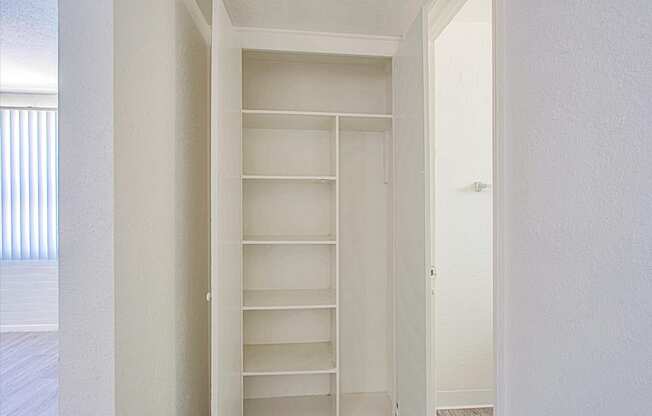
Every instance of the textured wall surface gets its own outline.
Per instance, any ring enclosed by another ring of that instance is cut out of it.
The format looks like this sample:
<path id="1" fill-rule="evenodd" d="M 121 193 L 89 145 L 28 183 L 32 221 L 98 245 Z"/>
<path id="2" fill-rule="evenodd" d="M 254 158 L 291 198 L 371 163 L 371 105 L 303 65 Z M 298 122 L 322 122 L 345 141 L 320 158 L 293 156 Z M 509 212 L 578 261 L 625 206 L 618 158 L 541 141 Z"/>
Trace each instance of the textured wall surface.
<path id="1" fill-rule="evenodd" d="M 60 134 L 66 136 L 60 140 L 60 349 L 61 415 L 123 416 L 148 414 L 201 416 L 209 414 L 208 306 L 204 298 L 209 282 L 208 191 L 209 105 L 209 51 L 183 0 L 139 2 L 120 1 L 79 3 L 65 0 L 60 2 Z"/>
<path id="2" fill-rule="evenodd" d="M 210 411 L 210 331 L 209 324 L 210 304 L 206 301 L 210 280 L 210 130 L 210 51 L 194 22 L 184 2 L 176 1 L 175 57 L 176 65 L 175 88 L 175 251 L 175 303 L 176 384 L 176 416 L 208 416 Z"/>
<path id="3" fill-rule="evenodd" d="M 504 416 L 648 414 L 652 399 L 652 247 L 652 117 L 652 53 L 652 3 L 647 0 L 608 1 L 569 1 L 503 0 L 504 49 L 505 109 L 504 166 L 505 215 L 504 332 Z"/>
<path id="4" fill-rule="evenodd" d="M 113 192 L 113 1 L 91 2 L 79 2 L 75 0 L 60 0 L 59 5 L 60 31 L 59 114 L 60 150 L 59 195 L 60 245 L 59 275 L 60 279 L 60 416 L 80 415 L 109 416 L 115 415 L 114 398 L 114 337 Z"/>
<path id="5" fill-rule="evenodd" d="M 115 230 L 116 410 L 118 415 L 133 415 L 154 414 L 164 416 L 174 414 L 176 394 L 175 375 L 175 342 L 174 219 L 175 166 L 174 103 L 174 0 L 149 0 L 143 1 L 115 0 L 114 16 L 115 20 L 115 127 Z"/>
<path id="6" fill-rule="evenodd" d="M 183 0 L 150 0 L 137 2 L 116 0 L 115 15 L 115 253 L 116 289 L 116 406 L 118 415 L 200 416 L 209 414 L 208 307 L 205 298 L 209 282 L 208 197 L 208 115 L 209 101 L 208 48 L 194 24 Z"/>

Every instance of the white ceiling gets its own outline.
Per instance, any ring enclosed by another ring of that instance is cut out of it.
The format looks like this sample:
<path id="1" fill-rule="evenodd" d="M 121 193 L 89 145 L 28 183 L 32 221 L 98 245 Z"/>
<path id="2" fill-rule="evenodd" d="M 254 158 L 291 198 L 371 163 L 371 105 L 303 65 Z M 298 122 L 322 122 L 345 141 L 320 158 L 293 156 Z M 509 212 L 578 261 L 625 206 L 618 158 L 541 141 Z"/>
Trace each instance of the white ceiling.
<path id="1" fill-rule="evenodd" d="M 23 92 L 57 92 L 57 69 L 58 56 L 57 33 L 57 0 L 0 0 L 0 91 Z"/>
<path id="2" fill-rule="evenodd" d="M 236 26 L 343 33 L 350 33 L 374 35 L 402 35 L 417 14 L 419 9 L 426 0 L 223 0 L 233 21 Z"/>
<path id="3" fill-rule="evenodd" d="M 425 0 L 224 0 L 235 25 L 240 26 L 342 33 L 351 33 L 375 35 L 401 35 L 413 20 Z M 0 0 L 0 91 L 25 92 L 57 92 L 57 0 Z M 209 21 L 211 0 L 196 0 Z"/>

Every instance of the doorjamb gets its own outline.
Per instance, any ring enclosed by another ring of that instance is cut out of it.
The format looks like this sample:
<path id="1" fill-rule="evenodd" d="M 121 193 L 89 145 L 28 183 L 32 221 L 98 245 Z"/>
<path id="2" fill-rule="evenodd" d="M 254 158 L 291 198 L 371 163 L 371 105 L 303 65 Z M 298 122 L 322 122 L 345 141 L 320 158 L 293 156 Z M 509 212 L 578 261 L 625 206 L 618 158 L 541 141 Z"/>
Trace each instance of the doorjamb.
<path id="1" fill-rule="evenodd" d="M 505 213 L 504 200 L 505 196 L 504 185 L 504 109 L 503 111 L 505 81 L 504 72 L 504 0 L 492 0 L 492 38 L 493 82 L 493 161 L 492 165 L 493 175 L 493 313 L 495 395 L 494 416 L 503 416 L 505 406 L 504 351 L 504 332 L 505 314 L 504 305 L 505 287 L 503 279 L 505 265 L 504 248 L 504 217 Z"/>

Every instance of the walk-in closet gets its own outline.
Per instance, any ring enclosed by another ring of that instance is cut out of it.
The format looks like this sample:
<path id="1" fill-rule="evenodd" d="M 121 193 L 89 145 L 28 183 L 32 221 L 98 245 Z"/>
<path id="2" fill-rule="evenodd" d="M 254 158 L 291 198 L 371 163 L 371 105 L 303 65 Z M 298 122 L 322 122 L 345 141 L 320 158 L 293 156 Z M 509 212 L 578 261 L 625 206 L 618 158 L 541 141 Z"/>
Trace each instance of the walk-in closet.
<path id="1" fill-rule="evenodd" d="M 214 24 L 212 100 L 212 263 L 212 392 L 214 412 L 247 416 L 390 416 L 402 406 L 409 415 L 413 409 L 426 409 L 427 361 L 427 329 L 426 216 L 424 82 L 420 23 L 405 40 L 394 42 L 395 51 L 348 52 L 341 49 L 312 49 L 310 41 L 297 48 L 283 43 L 251 47 L 243 38 L 246 34 L 220 26 L 219 16 Z"/>

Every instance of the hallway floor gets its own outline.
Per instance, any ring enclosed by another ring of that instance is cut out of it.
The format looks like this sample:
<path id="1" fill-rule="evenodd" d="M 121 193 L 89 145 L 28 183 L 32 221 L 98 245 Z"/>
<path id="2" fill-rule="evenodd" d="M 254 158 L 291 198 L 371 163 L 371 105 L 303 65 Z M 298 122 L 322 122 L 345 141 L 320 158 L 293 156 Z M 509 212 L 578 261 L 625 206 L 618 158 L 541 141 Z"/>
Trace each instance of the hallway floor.
<path id="1" fill-rule="evenodd" d="M 0 333 L 0 416 L 56 416 L 58 412 L 58 332 L 26 332 L 24 333 Z"/>
<path id="2" fill-rule="evenodd" d="M 0 333 L 0 416 L 57 416 L 58 412 L 58 332 L 35 332 L 33 333 Z M 493 409 L 461 409 L 457 410 L 441 410 L 437 412 L 437 416 L 493 416 Z"/>

